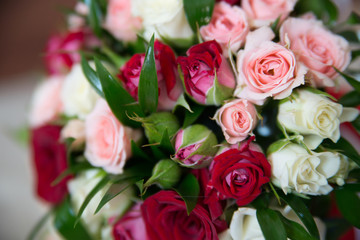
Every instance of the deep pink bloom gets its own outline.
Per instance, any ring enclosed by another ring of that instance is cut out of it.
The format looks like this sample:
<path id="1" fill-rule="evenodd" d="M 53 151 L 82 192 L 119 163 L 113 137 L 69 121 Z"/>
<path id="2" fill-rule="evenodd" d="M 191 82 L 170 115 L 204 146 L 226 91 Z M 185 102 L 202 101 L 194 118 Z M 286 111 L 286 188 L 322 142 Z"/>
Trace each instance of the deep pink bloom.
<path id="1" fill-rule="evenodd" d="M 215 0 L 218 2 L 223 2 L 221 1 L 226 2 L 231 5 L 239 4 L 240 0 Z"/>
<path id="2" fill-rule="evenodd" d="M 65 145 L 59 142 L 61 126 L 49 125 L 45 125 L 31 130 L 31 145 L 36 174 L 36 185 L 37 195 L 44 200 L 50 203 L 56 204 L 61 202 L 68 193 L 67 186 L 67 181 L 71 178 L 69 177 L 64 178 L 61 182 L 54 186 L 50 185 L 68 166 Z"/>

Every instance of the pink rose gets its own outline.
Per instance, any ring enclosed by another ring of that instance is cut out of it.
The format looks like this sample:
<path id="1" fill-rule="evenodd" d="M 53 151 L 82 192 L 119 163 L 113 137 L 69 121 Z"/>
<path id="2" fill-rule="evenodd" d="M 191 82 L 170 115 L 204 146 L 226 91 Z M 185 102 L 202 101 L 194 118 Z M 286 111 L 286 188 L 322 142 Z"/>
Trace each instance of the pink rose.
<path id="1" fill-rule="evenodd" d="M 137 205 L 133 206 L 131 210 L 130 210 L 114 224 L 113 230 L 112 233 L 115 240 L 147 240 L 148 238 L 146 232 L 146 227 L 144 221 L 142 217 L 141 208 L 141 204 L 135 204 Z"/>
<path id="2" fill-rule="evenodd" d="M 248 34 L 244 50 L 239 51 L 237 59 L 237 68 L 239 73 L 237 81 L 238 81 L 238 85 L 235 94 L 238 98 L 244 98 L 258 105 L 262 105 L 267 97 L 273 97 L 276 99 L 282 99 L 287 97 L 292 93 L 292 89 L 304 83 L 304 76 L 306 72 L 306 68 L 297 62 L 294 53 L 283 46 L 270 40 L 275 36 L 269 27 L 263 27 Z"/>
<path id="3" fill-rule="evenodd" d="M 32 101 L 32 105 L 30 113 L 30 127 L 37 127 L 43 125 L 52 121 L 56 119 L 60 114 L 63 110 L 63 105 L 60 96 L 60 94 L 63 82 L 63 78 L 61 77 L 53 76 L 48 79 L 40 84 L 36 90 L 33 97 Z"/>
<path id="4" fill-rule="evenodd" d="M 335 85 L 333 80 L 338 74 L 333 68 L 333 66 L 342 71 L 349 65 L 351 58 L 351 54 L 348 42 L 342 37 L 334 34 L 325 28 L 320 21 L 318 21 L 311 19 L 289 18 L 282 25 L 280 29 L 280 38 L 282 43 L 286 43 L 288 38 L 290 47 L 295 54 L 299 56 L 301 62 L 305 64 L 309 69 L 313 79 L 312 84 L 318 87 L 326 87 Z"/>
<path id="5" fill-rule="evenodd" d="M 138 17 L 134 17 L 131 12 L 131 0 L 110 0 L 108 4 L 107 14 L 105 20 L 104 27 L 113 35 L 119 40 L 128 41 L 135 41 L 137 37 L 137 33 L 141 30 L 142 26 L 142 20 Z"/>
<path id="6" fill-rule="evenodd" d="M 99 98 L 92 112 L 86 117 L 85 122 L 86 147 L 84 154 L 88 161 L 94 166 L 101 167 L 109 173 L 118 174 L 122 173 L 126 161 L 131 155 L 131 139 L 137 140 L 138 138 L 136 131 L 122 125 L 113 114 L 110 109 L 105 100 Z"/>
<path id="7" fill-rule="evenodd" d="M 222 129 L 224 135 L 227 142 L 231 144 L 234 144 L 246 139 L 255 127 L 257 122 L 257 115 L 256 110 L 253 104 L 244 99 L 238 99 L 227 103 L 220 108 L 216 113 L 214 118 L 218 124 Z"/>
<path id="8" fill-rule="evenodd" d="M 246 36 L 249 31 L 249 25 L 244 11 L 240 7 L 236 6 L 232 6 L 224 2 L 220 2 L 215 5 L 211 21 L 208 25 L 201 27 L 200 32 L 201 35 L 205 41 L 216 40 L 221 46 L 225 55 L 229 54 L 227 50 L 229 46 L 233 52 L 237 51 L 243 44 L 245 41 Z"/>
<path id="9" fill-rule="evenodd" d="M 239 3 L 241 1 L 239 0 L 216 0 L 216 2 L 225 2 L 231 5 L 234 5 Z"/>
<path id="10" fill-rule="evenodd" d="M 235 86 L 235 81 L 232 70 L 229 64 L 222 54 L 221 46 L 214 40 L 192 46 L 187 52 L 187 56 L 182 56 L 178 57 L 178 62 L 181 68 L 184 78 L 184 83 L 187 93 L 198 102 L 202 104 L 215 105 L 220 105 L 221 103 L 232 95 L 232 90 Z M 217 95 L 215 89 L 216 86 L 215 81 L 216 79 L 222 87 L 231 90 Z"/>
<path id="11" fill-rule="evenodd" d="M 175 55 L 170 47 L 164 44 L 159 41 L 155 41 L 154 48 L 155 61 L 157 72 L 159 93 L 158 110 L 172 110 L 175 105 L 178 98 L 183 92 L 180 79 L 177 73 L 177 67 L 176 62 Z M 124 84 L 126 90 L 131 94 L 134 99 L 138 100 L 138 88 L 140 75 L 143 63 L 145 58 L 145 54 L 136 54 L 121 68 L 121 72 L 118 76 Z"/>
<path id="12" fill-rule="evenodd" d="M 298 0 L 270 0 L 272 1 L 266 0 L 242 0 L 241 5 L 244 10 L 251 20 L 251 24 L 255 27 L 260 27 L 265 25 L 269 25 L 273 22 L 279 17 L 281 21 L 285 19 L 293 9 L 297 1 Z"/>

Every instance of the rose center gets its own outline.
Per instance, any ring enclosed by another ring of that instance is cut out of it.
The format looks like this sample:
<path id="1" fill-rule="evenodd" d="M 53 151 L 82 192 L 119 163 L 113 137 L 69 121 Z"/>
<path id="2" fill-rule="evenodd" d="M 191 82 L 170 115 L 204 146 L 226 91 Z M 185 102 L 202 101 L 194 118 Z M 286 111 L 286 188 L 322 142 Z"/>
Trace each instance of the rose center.
<path id="1" fill-rule="evenodd" d="M 226 181 L 229 186 L 233 183 L 233 184 L 238 185 L 243 185 L 247 183 L 249 179 L 249 173 L 244 169 L 236 169 L 226 176 Z"/>

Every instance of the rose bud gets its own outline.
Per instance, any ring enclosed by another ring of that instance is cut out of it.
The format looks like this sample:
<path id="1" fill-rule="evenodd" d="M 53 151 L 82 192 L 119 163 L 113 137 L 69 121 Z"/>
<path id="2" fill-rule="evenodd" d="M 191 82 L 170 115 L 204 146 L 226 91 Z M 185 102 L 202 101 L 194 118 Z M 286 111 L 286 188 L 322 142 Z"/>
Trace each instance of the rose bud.
<path id="1" fill-rule="evenodd" d="M 224 55 L 227 56 L 228 54 L 228 48 L 230 47 L 231 51 L 235 53 L 243 44 L 245 41 L 246 36 L 249 31 L 249 26 L 245 12 L 238 6 L 231 6 L 224 2 L 220 2 L 215 5 L 213 13 L 211 20 L 209 24 L 200 28 L 200 33 L 202 37 L 205 41 L 216 40 L 221 46 L 223 50 Z"/>
<path id="2" fill-rule="evenodd" d="M 327 179 L 333 177 L 340 170 L 341 162 L 339 154 L 330 152 L 308 152 L 308 150 L 301 146 L 293 143 L 288 143 L 288 144 L 278 149 L 271 150 L 268 154 L 268 158 L 271 165 L 272 173 L 271 179 L 274 184 L 282 189 L 285 194 L 293 191 L 304 194 L 313 195 L 326 195 L 333 189 L 328 183 Z M 269 149 L 273 148 L 271 145 Z"/>
<path id="3" fill-rule="evenodd" d="M 177 163 L 176 163 L 170 159 L 163 159 L 158 162 L 154 167 L 152 171 L 152 175 L 144 185 L 144 187 L 147 187 L 155 183 L 158 183 L 161 187 L 165 189 L 169 189 L 173 186 L 179 181 L 181 174 L 181 170 Z"/>
<path id="4" fill-rule="evenodd" d="M 211 167 L 211 184 L 208 185 L 214 187 L 221 194 L 223 199 L 230 198 L 234 198 L 239 206 L 241 206 L 251 203 L 262 191 L 262 186 L 270 181 L 271 171 L 271 167 L 265 156 L 262 152 L 259 152 L 257 147 L 253 148 L 250 143 L 253 138 L 251 138 L 247 143 L 243 144 L 237 149 L 230 149 L 215 157 Z"/>
<path id="5" fill-rule="evenodd" d="M 283 46 L 272 41 L 275 35 L 269 27 L 263 27 L 248 34 L 244 50 L 240 50 L 237 57 L 237 67 L 239 74 L 237 79 L 238 83 L 234 95 L 239 98 L 244 98 L 258 105 L 263 105 L 266 98 L 271 97 L 275 99 L 282 99 L 287 97 L 291 94 L 293 89 L 305 83 L 304 76 L 306 72 L 306 67 L 297 62 L 294 53 Z"/>
<path id="6" fill-rule="evenodd" d="M 180 79 L 177 73 L 177 68 L 175 56 L 171 48 L 168 46 L 156 40 L 154 44 L 154 51 L 158 82 L 159 93 L 158 110 L 172 110 L 175 105 L 177 100 L 183 91 Z M 136 54 L 121 68 L 121 72 L 118 76 L 122 81 L 126 90 L 130 93 L 132 97 L 136 100 L 138 99 L 138 88 L 141 70 L 145 57 L 145 53 L 141 54 Z"/>
<path id="7" fill-rule="evenodd" d="M 343 37 L 334 34 L 323 26 L 322 22 L 312 19 L 288 18 L 282 25 L 280 29 L 280 39 L 283 44 L 288 40 L 291 50 L 298 55 L 300 61 L 308 67 L 311 75 L 310 79 L 312 84 L 317 87 L 324 87 L 335 86 L 334 77 L 335 79 L 338 75 L 333 66 L 341 71 L 345 70 L 349 64 L 351 59 L 351 53 L 349 44 Z"/>
<path id="8" fill-rule="evenodd" d="M 344 107 L 340 104 L 333 102 L 325 96 L 304 90 L 298 90 L 293 96 L 294 99 L 284 102 L 280 104 L 277 118 L 278 122 L 287 130 L 296 133 L 298 133 L 304 136 L 304 142 L 310 149 L 314 149 L 321 143 L 323 139 L 328 138 L 335 142 L 337 142 L 340 137 L 340 132 L 339 127 L 341 122 L 353 121 L 359 114 L 359 109 Z"/>
<path id="9" fill-rule="evenodd" d="M 226 141 L 230 144 L 234 144 L 246 139 L 255 127 L 257 122 L 257 113 L 254 105 L 246 100 L 242 99 L 238 99 L 227 103 L 220 108 L 216 113 L 214 117 L 217 123 L 221 128 L 225 137 Z"/>
<path id="10" fill-rule="evenodd" d="M 196 168 L 200 168 L 208 166 L 212 160 L 218 149 L 217 144 L 217 140 L 215 134 L 210 130 L 206 127 L 202 125 L 196 124 L 197 125 L 192 125 L 184 129 L 179 130 L 175 138 L 175 154 L 172 159 L 178 162 L 185 167 Z"/>
<path id="11" fill-rule="evenodd" d="M 180 56 L 177 60 L 181 68 L 183 75 L 183 79 L 187 94 L 193 98 L 193 99 L 201 104 L 212 105 L 221 105 L 223 101 L 231 97 L 235 84 L 234 76 L 231 68 L 229 64 L 222 54 L 221 46 L 214 40 L 195 45 L 187 51 L 187 56 Z"/>

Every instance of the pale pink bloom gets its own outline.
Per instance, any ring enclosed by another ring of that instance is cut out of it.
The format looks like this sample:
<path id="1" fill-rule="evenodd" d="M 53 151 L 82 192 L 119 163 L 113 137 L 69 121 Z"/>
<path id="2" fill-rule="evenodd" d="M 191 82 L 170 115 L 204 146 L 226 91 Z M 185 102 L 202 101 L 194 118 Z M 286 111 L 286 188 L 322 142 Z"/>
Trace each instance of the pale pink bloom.
<path id="1" fill-rule="evenodd" d="M 266 25 L 270 25 L 273 21 L 274 23 L 279 16 L 282 22 L 289 14 L 293 9 L 297 1 L 298 0 L 242 0 L 241 5 L 250 19 L 251 25 L 255 27 L 260 27 Z"/>
<path id="2" fill-rule="evenodd" d="M 131 0 L 109 0 L 109 2 L 106 16 L 104 26 L 112 35 L 119 40 L 128 41 L 135 41 L 137 37 L 137 33 L 142 29 L 142 22 L 141 18 L 132 15 L 131 6 Z"/>
<path id="3" fill-rule="evenodd" d="M 237 99 L 223 105 L 216 113 L 214 117 L 217 123 L 221 128 L 226 140 L 229 144 L 233 144 L 237 143 L 246 139 L 255 127 L 257 122 L 257 114 L 254 105 L 246 100 L 242 99 Z"/>
<path id="4" fill-rule="evenodd" d="M 323 26 L 321 22 L 311 19 L 289 18 L 282 25 L 280 29 L 280 39 L 283 44 L 289 41 L 291 50 L 299 57 L 300 61 L 308 67 L 310 71 L 313 85 L 317 87 L 326 87 L 335 85 L 333 80 L 338 74 L 333 68 L 333 66 L 342 71 L 349 65 L 351 58 L 351 54 L 348 42 L 342 37 L 334 34 Z"/>
<path id="5" fill-rule="evenodd" d="M 86 117 L 85 122 L 86 147 L 84 155 L 93 166 L 101 167 L 106 171 L 110 173 L 117 174 L 122 173 L 125 163 L 131 155 L 131 139 L 138 140 L 138 132 L 122 125 L 111 111 L 108 105 L 104 99 L 99 99 L 96 104 L 92 112 Z"/>
<path id="6" fill-rule="evenodd" d="M 61 139 L 66 140 L 64 139 L 71 138 L 75 139 L 73 143 L 72 142 L 72 147 L 74 147 L 76 148 L 81 146 L 85 141 L 85 122 L 79 119 L 72 119 L 65 125 L 61 131 Z"/>
<path id="7" fill-rule="evenodd" d="M 30 127 L 37 127 L 43 125 L 52 121 L 56 119 L 63 110 L 63 106 L 62 102 L 60 98 L 60 94 L 63 83 L 63 77 L 59 76 L 53 76 L 48 79 L 42 82 L 37 88 L 34 94 L 32 101 L 30 113 Z"/>
<path id="8" fill-rule="evenodd" d="M 215 40 L 219 43 L 222 48 L 225 56 L 227 55 L 229 46 L 232 51 L 235 52 L 242 46 L 245 41 L 246 36 L 249 31 L 249 26 L 245 12 L 241 8 L 237 6 L 232 6 L 225 2 L 220 2 L 215 5 L 211 21 L 208 25 L 201 27 L 200 32 L 202 38 L 206 41 Z"/>
<path id="9" fill-rule="evenodd" d="M 282 99 L 289 96 L 294 88 L 304 84 L 304 76 L 306 72 L 306 68 L 297 62 L 294 53 L 285 47 L 272 41 L 274 34 L 269 27 L 263 27 L 253 32 L 249 33 L 246 40 L 245 49 L 240 51 L 237 56 L 238 84 L 234 95 L 240 98 L 246 99 L 258 105 L 262 105 L 267 97 L 272 97 L 275 99 Z"/>

